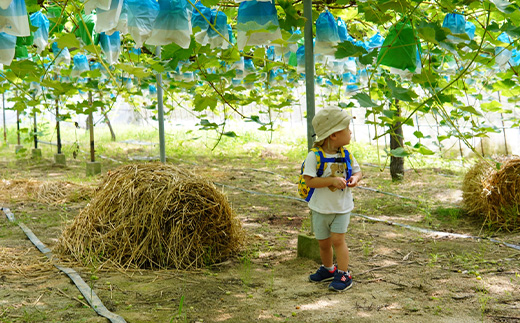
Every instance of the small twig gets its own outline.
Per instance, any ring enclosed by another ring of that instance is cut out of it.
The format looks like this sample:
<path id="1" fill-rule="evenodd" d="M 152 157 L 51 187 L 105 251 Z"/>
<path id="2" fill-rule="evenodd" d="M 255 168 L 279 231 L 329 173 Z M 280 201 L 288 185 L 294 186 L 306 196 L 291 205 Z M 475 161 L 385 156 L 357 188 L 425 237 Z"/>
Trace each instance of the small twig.
<path id="1" fill-rule="evenodd" d="M 44 293 L 43 293 L 35 300 L 37 301 L 33 302 L 33 306 L 34 304 L 35 306 L 44 295 Z"/>
<path id="2" fill-rule="evenodd" d="M 387 268 L 396 266 L 399 264 L 389 264 L 391 265 L 380 266 L 382 267 L 377 267 L 370 269 L 358 274 L 356 274 L 356 276 L 360 276 L 366 274 L 370 272 Z"/>

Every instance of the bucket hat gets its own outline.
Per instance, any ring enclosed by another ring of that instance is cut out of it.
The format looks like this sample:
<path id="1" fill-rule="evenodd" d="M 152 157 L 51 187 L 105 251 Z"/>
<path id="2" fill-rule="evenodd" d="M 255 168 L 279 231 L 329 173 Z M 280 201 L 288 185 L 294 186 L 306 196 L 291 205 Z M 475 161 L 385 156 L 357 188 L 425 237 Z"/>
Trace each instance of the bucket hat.
<path id="1" fill-rule="evenodd" d="M 318 112 L 312 120 L 312 124 L 316 135 L 315 142 L 320 142 L 324 140 L 334 133 L 340 131 L 349 127 L 352 117 L 344 110 L 338 107 L 326 107 Z"/>

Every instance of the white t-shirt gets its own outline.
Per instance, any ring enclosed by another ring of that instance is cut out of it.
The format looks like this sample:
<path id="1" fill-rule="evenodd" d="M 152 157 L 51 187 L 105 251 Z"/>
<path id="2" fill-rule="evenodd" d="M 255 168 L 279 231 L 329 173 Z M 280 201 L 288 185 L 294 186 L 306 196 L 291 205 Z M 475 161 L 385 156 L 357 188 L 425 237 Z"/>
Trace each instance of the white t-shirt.
<path id="1" fill-rule="evenodd" d="M 350 212 L 353 210 L 354 206 L 351 188 L 347 187 L 343 190 L 337 189 L 333 192 L 328 186 L 323 188 L 315 188 L 312 196 L 308 204 L 310 209 L 323 214 L 344 213 Z M 305 168 L 303 174 L 312 177 L 317 177 L 317 162 L 315 153 L 310 151 L 305 161 Z M 361 171 L 360 166 L 352 154 L 350 154 L 351 160 L 352 174 L 354 174 Z M 332 173 L 331 164 L 345 165 L 342 163 L 327 163 L 327 164 L 321 177 L 330 177 Z M 331 154 L 324 153 L 324 157 L 328 158 L 341 157 L 341 153 Z M 342 173 L 345 178 L 347 170 Z"/>

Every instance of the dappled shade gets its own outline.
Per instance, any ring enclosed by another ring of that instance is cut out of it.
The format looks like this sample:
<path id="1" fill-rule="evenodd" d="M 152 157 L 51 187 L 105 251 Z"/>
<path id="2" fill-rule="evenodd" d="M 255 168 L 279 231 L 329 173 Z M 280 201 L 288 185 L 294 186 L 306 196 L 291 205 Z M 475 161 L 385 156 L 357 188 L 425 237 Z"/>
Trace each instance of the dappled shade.
<path id="1" fill-rule="evenodd" d="M 465 209 L 470 215 L 483 220 L 483 224 L 510 231 L 516 231 L 520 229 L 520 157 L 516 156 L 512 157 L 505 157 L 499 158 L 500 167 L 498 170 L 495 164 L 488 161 L 482 161 L 474 165 L 465 176 L 463 183 L 463 201 Z"/>
<path id="2" fill-rule="evenodd" d="M 162 163 L 147 163 L 122 166 L 108 173 L 96 191 L 91 201 L 64 231 L 56 247 L 56 252 L 71 255 L 76 260 L 86 265 L 94 265 L 107 262 L 123 267 L 189 269 L 224 261 L 239 250 L 243 239 L 243 232 L 239 221 L 229 204 L 225 195 L 209 181 L 186 170 Z"/>

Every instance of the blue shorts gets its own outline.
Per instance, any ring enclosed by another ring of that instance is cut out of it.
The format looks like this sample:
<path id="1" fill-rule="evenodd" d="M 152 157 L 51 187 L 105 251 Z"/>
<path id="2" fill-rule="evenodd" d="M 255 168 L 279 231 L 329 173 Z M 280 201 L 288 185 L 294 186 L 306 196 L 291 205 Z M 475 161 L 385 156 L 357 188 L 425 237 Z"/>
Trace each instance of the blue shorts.
<path id="1" fill-rule="evenodd" d="M 322 214 L 313 210 L 312 211 L 312 223 L 315 236 L 317 240 L 323 240 L 327 239 L 331 236 L 331 232 L 336 233 L 346 233 L 350 222 L 350 217 L 351 213 L 326 214 Z"/>

